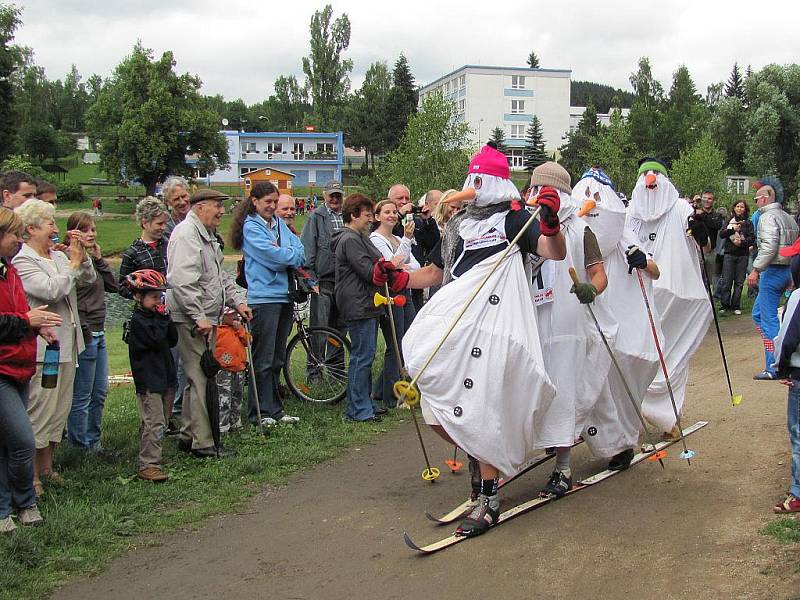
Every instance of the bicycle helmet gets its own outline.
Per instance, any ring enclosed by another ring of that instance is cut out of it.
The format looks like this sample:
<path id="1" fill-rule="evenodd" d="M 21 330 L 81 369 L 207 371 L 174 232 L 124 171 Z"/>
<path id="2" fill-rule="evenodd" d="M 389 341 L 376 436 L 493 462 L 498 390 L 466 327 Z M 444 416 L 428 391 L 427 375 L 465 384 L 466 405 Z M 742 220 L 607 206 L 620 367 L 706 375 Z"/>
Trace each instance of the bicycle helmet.
<path id="1" fill-rule="evenodd" d="M 133 272 L 126 276 L 126 284 L 131 291 L 145 292 L 152 291 L 165 291 L 168 287 L 166 279 L 164 275 L 158 271 L 151 269 L 142 269 Z"/>

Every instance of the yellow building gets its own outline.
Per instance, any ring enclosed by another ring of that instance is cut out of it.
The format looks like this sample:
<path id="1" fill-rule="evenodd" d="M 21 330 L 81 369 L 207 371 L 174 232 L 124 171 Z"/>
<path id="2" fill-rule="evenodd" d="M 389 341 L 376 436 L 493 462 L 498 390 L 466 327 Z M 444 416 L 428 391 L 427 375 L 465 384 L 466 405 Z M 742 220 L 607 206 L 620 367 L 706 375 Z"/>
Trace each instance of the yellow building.
<path id="1" fill-rule="evenodd" d="M 248 197 L 253 186 L 260 182 L 268 181 L 277 187 L 280 193 L 291 193 L 293 174 L 288 172 L 272 168 L 261 168 L 242 174 L 245 190 L 245 196 Z"/>

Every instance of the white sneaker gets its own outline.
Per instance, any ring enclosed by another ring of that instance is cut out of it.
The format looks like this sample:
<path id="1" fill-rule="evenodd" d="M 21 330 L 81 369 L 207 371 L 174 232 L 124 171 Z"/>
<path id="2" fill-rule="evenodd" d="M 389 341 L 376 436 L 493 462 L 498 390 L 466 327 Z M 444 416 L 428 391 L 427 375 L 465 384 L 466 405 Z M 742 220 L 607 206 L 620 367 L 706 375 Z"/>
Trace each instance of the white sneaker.
<path id="1" fill-rule="evenodd" d="M 742 313 L 742 311 L 738 309 L 736 309 L 735 311 L 734 309 L 734 314 L 737 315 L 741 315 Z"/>
<path id="2" fill-rule="evenodd" d="M 291 416 L 287 414 L 285 414 L 279 421 L 284 424 L 294 424 L 299 423 L 300 419 L 300 418 L 295 416 Z"/>
<path id="3" fill-rule="evenodd" d="M 269 427 L 273 427 L 277 424 L 276 420 L 270 417 L 263 417 L 261 420 L 261 426 Z"/>
<path id="4" fill-rule="evenodd" d="M 14 532 L 17 528 L 10 515 L 5 518 L 0 519 L 0 533 L 10 533 Z"/>
<path id="5" fill-rule="evenodd" d="M 21 525 L 32 526 L 43 524 L 44 520 L 36 505 L 19 510 L 17 515 Z"/>

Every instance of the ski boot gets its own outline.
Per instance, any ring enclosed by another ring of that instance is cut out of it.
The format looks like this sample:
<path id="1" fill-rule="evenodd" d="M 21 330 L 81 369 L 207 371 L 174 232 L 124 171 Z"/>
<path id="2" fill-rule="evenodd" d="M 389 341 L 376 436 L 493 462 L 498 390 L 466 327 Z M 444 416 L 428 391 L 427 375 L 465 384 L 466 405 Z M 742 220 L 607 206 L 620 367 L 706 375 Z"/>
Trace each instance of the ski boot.
<path id="1" fill-rule="evenodd" d="M 470 537 L 481 535 L 497 523 L 499 516 L 499 499 L 497 494 L 490 496 L 480 494 L 477 499 L 476 505 L 472 510 L 464 519 L 455 531 L 455 535 L 459 536 Z"/>
<path id="2" fill-rule="evenodd" d="M 554 470 L 547 484 L 540 492 L 540 497 L 549 497 L 560 498 L 564 496 L 568 491 L 572 489 L 572 478 L 567 476 L 566 474 L 558 470 Z"/>
<path id="3" fill-rule="evenodd" d="M 620 471 L 628 469 L 634 456 L 634 449 L 628 449 L 621 452 L 612 457 L 607 468 L 612 471 Z"/>

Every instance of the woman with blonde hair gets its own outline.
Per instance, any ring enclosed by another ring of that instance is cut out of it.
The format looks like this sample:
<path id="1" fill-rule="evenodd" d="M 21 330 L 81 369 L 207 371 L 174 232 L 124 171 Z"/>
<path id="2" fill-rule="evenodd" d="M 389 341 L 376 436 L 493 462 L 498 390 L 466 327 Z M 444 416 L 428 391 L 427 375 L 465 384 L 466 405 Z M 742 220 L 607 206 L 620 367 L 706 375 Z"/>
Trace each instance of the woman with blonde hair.
<path id="1" fill-rule="evenodd" d="M 56 338 L 51 326 L 59 325 L 60 319 L 57 314 L 43 310 L 45 307 L 30 309 L 22 283 L 16 270 L 11 264 L 11 258 L 17 253 L 24 228 L 22 220 L 7 208 L 0 208 L 0 533 L 10 533 L 17 528 L 11 517 L 13 511 L 22 525 L 36 525 L 43 520 L 36 506 L 37 500 L 33 484 L 33 464 L 35 445 L 30 421 L 25 408 L 28 397 L 28 382 L 35 372 L 36 362 L 36 335 L 42 335 L 52 342 Z"/>
<path id="2" fill-rule="evenodd" d="M 53 469 L 53 455 L 56 444 L 60 442 L 70 409 L 73 395 L 73 384 L 78 355 L 85 349 L 78 311 L 76 289 L 77 282 L 90 283 L 97 277 L 91 260 L 87 255 L 83 243 L 85 235 L 76 230 L 66 232 L 66 240 L 70 242 L 67 255 L 52 248 L 59 229 L 54 220 L 55 211 L 54 206 L 33 198 L 14 210 L 24 224 L 23 245 L 12 261 L 20 276 L 29 303 L 34 306 L 46 305 L 61 318 L 61 323 L 56 332 L 60 346 L 57 382 L 54 388 L 43 388 L 42 373 L 46 347 L 44 340 L 37 340 L 36 371 L 31 382 L 29 403 L 27 409 L 33 429 L 36 447 L 34 466 L 34 486 L 39 496 L 42 491 L 42 477 L 48 478 L 58 484 L 64 479 Z"/>
<path id="3" fill-rule="evenodd" d="M 435 207 L 433 215 L 440 230 L 443 231 L 446 224 L 450 217 L 458 211 L 461 207 L 462 201 L 448 202 L 448 199 L 458 192 L 453 189 L 449 189 L 442 193 L 441 199 Z"/>

